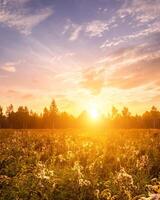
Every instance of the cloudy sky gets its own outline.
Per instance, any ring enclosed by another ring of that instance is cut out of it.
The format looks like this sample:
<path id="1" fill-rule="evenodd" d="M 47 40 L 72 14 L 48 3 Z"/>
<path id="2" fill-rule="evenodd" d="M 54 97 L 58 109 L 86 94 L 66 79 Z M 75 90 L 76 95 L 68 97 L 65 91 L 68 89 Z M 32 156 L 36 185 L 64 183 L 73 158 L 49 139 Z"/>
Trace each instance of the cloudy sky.
<path id="1" fill-rule="evenodd" d="M 0 103 L 4 108 L 11 103 L 16 107 L 19 105 L 26 105 L 36 111 L 40 112 L 45 105 L 48 106 L 52 98 L 55 98 L 60 109 L 68 111 L 76 115 L 92 104 L 96 104 L 104 112 L 109 112 L 113 104 L 121 109 L 124 106 L 128 106 L 133 113 L 140 113 L 154 105 L 160 107 L 160 0 L 44 0 L 0 0 Z"/>

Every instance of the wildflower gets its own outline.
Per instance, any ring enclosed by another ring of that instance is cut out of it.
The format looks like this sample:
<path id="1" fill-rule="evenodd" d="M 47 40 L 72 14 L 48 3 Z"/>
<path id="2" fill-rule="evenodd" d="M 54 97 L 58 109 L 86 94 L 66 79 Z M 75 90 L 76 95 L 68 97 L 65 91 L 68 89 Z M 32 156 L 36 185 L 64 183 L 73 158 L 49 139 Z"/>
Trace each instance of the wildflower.
<path id="1" fill-rule="evenodd" d="M 68 160 L 70 160 L 74 158 L 74 153 L 71 151 L 67 151 L 67 156 L 66 156 Z"/>
<path id="2" fill-rule="evenodd" d="M 121 169 L 117 177 L 117 181 L 120 183 L 122 183 L 122 185 L 127 185 L 125 186 L 129 185 L 127 186 L 133 186 L 133 180 L 132 176 L 127 173 L 126 172 L 124 169 Z"/>
<path id="3" fill-rule="evenodd" d="M 106 189 L 102 191 L 100 195 L 101 197 L 102 198 L 108 200 L 111 198 L 111 193 L 109 189 Z"/>
<path id="4" fill-rule="evenodd" d="M 151 181 L 152 186 L 153 184 L 157 184 L 158 183 L 157 178 L 153 178 Z"/>
<path id="5" fill-rule="evenodd" d="M 142 197 L 138 200 L 160 200 L 160 194 L 152 194 L 148 197 Z"/>
<path id="6" fill-rule="evenodd" d="M 146 167 L 147 167 L 149 160 L 148 155 L 143 155 L 140 157 L 141 158 L 137 160 L 136 167 L 140 170 L 141 170 Z"/>
<path id="7" fill-rule="evenodd" d="M 150 200 L 160 200 L 160 194 L 151 194 L 150 196 Z"/>
<path id="8" fill-rule="evenodd" d="M 91 182 L 89 180 L 81 179 L 83 178 L 79 179 L 79 183 L 80 187 L 86 186 L 87 187 L 91 185 Z"/>
<path id="9" fill-rule="evenodd" d="M 47 169 L 45 165 L 39 162 L 37 166 L 38 167 L 37 172 L 38 170 L 37 174 L 37 178 L 43 179 L 47 179 L 48 180 L 52 177 L 54 176 L 54 171 L 52 170 Z"/>
<path id="10" fill-rule="evenodd" d="M 111 197 L 111 200 L 117 200 L 118 199 L 118 195 L 115 195 Z"/>
<path id="11" fill-rule="evenodd" d="M 0 175 L 0 186 L 3 185 L 5 184 L 3 183 L 8 184 L 10 180 L 10 179 L 11 178 L 5 175 Z"/>
<path id="12" fill-rule="evenodd" d="M 99 199 L 100 192 L 99 189 L 96 189 L 94 192 L 95 197 L 98 199 Z"/>
<path id="13" fill-rule="evenodd" d="M 83 175 L 81 171 L 83 168 L 80 164 L 79 161 L 76 161 L 74 164 L 73 168 L 74 169 L 72 170 L 77 172 L 79 177 L 82 177 Z"/>

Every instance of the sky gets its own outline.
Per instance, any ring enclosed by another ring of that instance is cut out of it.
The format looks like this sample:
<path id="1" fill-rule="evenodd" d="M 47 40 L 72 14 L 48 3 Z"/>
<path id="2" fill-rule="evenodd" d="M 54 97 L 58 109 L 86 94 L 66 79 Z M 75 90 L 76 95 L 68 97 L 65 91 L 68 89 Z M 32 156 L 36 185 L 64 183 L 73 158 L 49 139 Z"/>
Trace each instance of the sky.
<path id="1" fill-rule="evenodd" d="M 148 109 L 153 105 L 160 107 L 160 0 L 44 0 L 0 0 L 0 105 L 6 108 L 11 102 L 16 108 L 20 105 L 25 105 L 37 112 L 41 112 L 45 106 L 48 106 L 54 97 L 60 110 L 69 112 L 77 116 L 83 110 L 96 106 L 102 113 L 108 113 L 113 105 L 120 109 L 127 105 L 132 113 L 141 113 Z"/>

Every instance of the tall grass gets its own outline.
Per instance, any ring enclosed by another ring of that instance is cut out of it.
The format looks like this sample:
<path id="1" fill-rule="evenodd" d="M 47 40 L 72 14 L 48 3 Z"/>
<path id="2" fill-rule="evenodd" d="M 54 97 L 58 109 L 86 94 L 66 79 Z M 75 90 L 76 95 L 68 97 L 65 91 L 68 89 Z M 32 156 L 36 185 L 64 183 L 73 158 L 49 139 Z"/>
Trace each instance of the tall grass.
<path id="1" fill-rule="evenodd" d="M 109 130 L 103 133 L 93 133 L 84 131 L 68 129 L 69 130 L 30 130 L 26 131 L 22 130 L 0 130 L 0 200 L 26 200 L 30 199 L 36 200 L 40 199 L 45 200 L 105 200 L 110 200 L 153 199 L 157 200 L 160 199 L 160 132 L 153 130 Z"/>

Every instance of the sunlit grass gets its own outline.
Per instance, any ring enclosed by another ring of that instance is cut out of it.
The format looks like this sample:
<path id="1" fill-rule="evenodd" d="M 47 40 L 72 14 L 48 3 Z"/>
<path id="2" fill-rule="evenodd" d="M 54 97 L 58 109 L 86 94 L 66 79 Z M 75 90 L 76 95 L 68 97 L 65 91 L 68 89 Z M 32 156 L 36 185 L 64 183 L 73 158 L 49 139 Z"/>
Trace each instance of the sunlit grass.
<path id="1" fill-rule="evenodd" d="M 160 151 L 159 147 L 160 139 L 160 131 L 136 130 L 107 130 L 107 132 L 100 132 L 92 134 L 91 131 L 68 129 L 66 130 L 1 130 L 0 133 L 0 189 L 1 187 L 0 199 L 4 200 L 7 199 L 34 199 L 75 200 L 106 200 L 104 199 L 113 200 L 153 199 L 159 199 L 160 193 L 159 189 L 160 185 L 159 175 L 160 169 Z"/>

